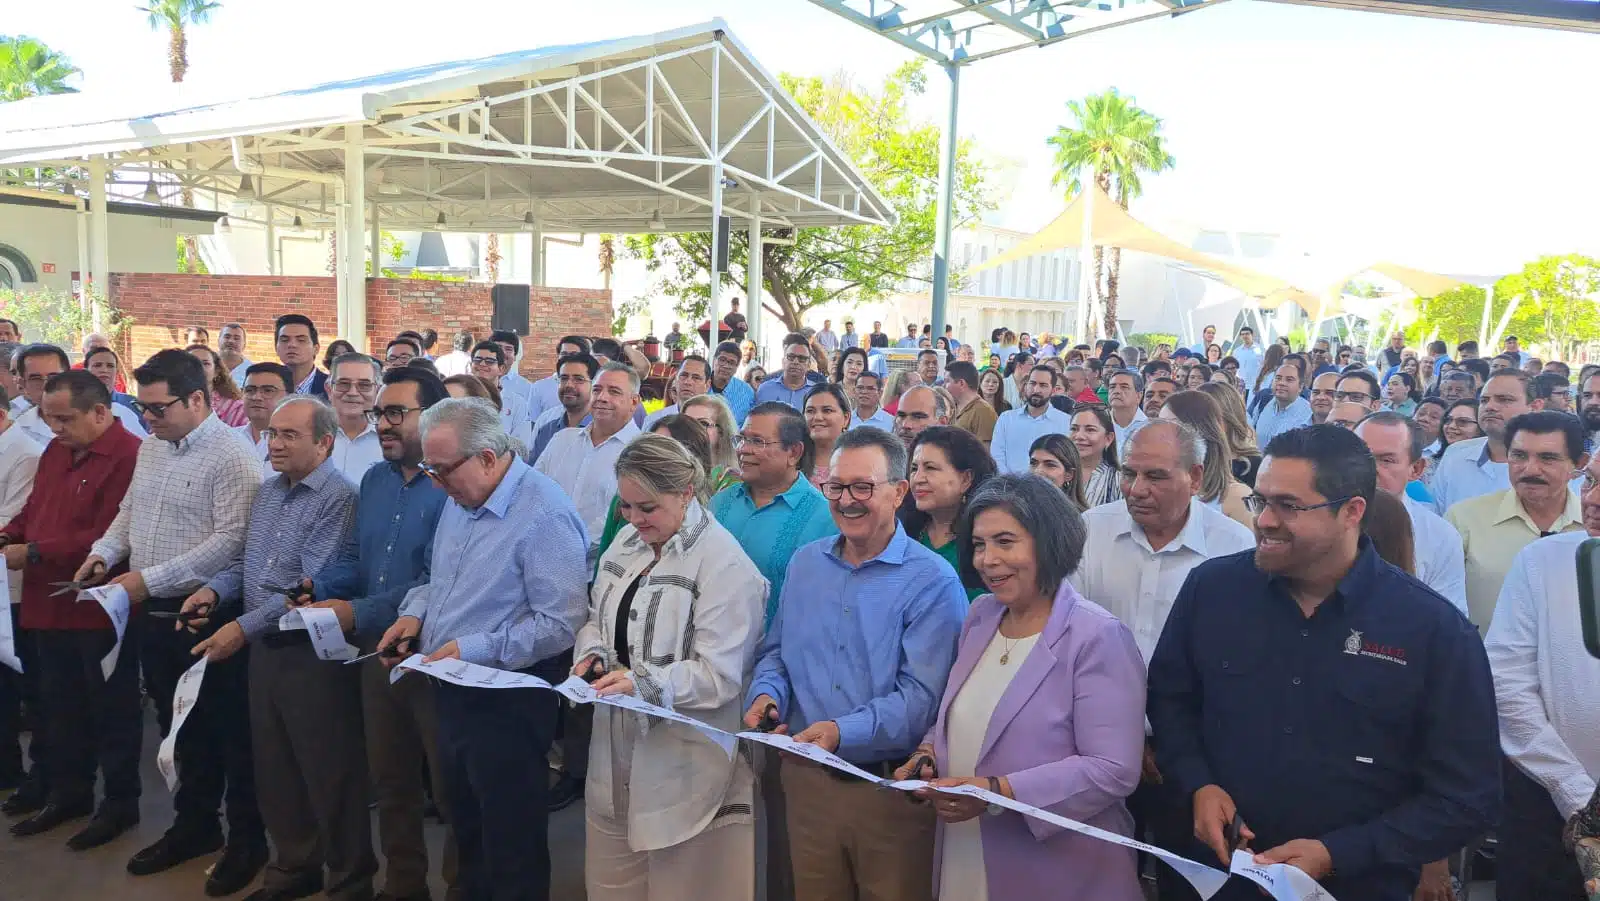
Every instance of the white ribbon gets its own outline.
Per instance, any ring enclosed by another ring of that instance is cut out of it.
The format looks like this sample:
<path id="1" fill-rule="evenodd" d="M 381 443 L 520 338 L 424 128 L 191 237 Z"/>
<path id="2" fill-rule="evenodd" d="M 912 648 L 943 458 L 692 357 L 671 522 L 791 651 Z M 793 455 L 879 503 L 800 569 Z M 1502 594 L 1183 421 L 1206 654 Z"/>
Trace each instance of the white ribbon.
<path id="1" fill-rule="evenodd" d="M 130 614 L 130 600 L 126 589 L 116 583 L 89 588 L 79 593 L 77 600 L 82 601 L 86 596 L 98 603 L 107 614 L 115 631 L 116 642 L 111 650 L 101 661 L 103 678 L 109 680 L 116 666 Z"/>
<path id="2" fill-rule="evenodd" d="M 178 783 L 178 772 L 175 760 L 175 744 L 179 733 L 198 701 L 198 697 L 207 667 L 207 658 L 202 653 L 196 661 L 179 679 L 174 693 L 171 724 L 167 735 L 160 744 L 156 761 L 158 767 L 170 791 L 174 791 Z"/>
<path id="3" fill-rule="evenodd" d="M 23 672 L 23 666 L 16 648 L 12 622 L 9 586 L 9 575 L 6 567 L 0 562 L 0 665 L 5 665 L 19 673 Z"/>
<path id="4" fill-rule="evenodd" d="M 1236 850 L 1227 872 L 1128 837 L 1067 818 L 972 785 L 941 787 L 919 780 L 893 781 L 874 776 L 816 745 L 796 742 L 786 734 L 754 732 L 730 733 L 630 695 L 599 696 L 580 678 L 574 675 L 556 687 L 542 679 L 451 659 L 426 664 L 418 653 L 396 666 L 390 680 L 398 679 L 407 670 L 415 670 L 463 687 L 500 688 L 542 688 L 556 691 L 576 703 L 601 703 L 689 725 L 707 735 L 731 753 L 738 739 L 767 745 L 887 788 L 910 792 L 925 788 L 942 793 L 969 796 L 1070 831 L 1153 855 L 1167 864 L 1192 884 L 1203 899 L 1211 899 L 1234 874 L 1257 884 L 1278 901 L 1337 901 L 1303 870 L 1284 864 L 1258 865 L 1250 852 Z"/>
<path id="5" fill-rule="evenodd" d="M 330 609 L 305 607 L 291 610 L 278 620 L 279 631 L 307 630 L 317 658 L 326 661 L 347 661 L 356 657 L 360 650 L 346 642 L 336 612 Z"/>

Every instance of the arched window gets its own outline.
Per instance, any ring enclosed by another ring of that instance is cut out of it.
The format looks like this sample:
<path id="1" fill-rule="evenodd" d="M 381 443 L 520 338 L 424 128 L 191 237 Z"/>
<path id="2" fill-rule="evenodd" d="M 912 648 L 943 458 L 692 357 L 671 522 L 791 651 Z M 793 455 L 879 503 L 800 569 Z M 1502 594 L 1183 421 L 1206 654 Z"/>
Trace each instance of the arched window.
<path id="1" fill-rule="evenodd" d="M 22 252 L 8 245 L 0 244 L 0 289 L 20 289 L 24 284 L 36 282 L 37 276 L 33 266 Z"/>

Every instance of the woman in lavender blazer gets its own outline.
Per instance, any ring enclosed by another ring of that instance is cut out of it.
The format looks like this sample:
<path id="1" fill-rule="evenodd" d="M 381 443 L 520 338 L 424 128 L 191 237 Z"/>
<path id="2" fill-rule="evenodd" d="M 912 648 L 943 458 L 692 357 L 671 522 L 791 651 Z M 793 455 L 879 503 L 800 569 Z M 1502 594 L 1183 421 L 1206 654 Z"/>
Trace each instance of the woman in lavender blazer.
<path id="1" fill-rule="evenodd" d="M 971 498 L 960 537 L 962 568 L 974 572 L 991 592 L 977 599 L 969 612 L 935 725 L 917 754 L 931 757 L 937 785 L 972 784 L 1109 831 L 1131 836 L 1133 821 L 1123 802 L 1139 783 L 1144 742 L 1145 666 L 1130 631 L 1107 611 L 1078 595 L 1065 578 L 1080 561 L 1086 533 L 1084 522 L 1062 492 L 1038 477 L 1012 475 L 993 478 Z M 935 859 L 936 897 L 950 901 L 1050 898 L 1054 901 L 1141 901 L 1134 851 L 1007 811 L 990 815 L 982 801 L 924 790 L 919 796 L 934 804 L 939 817 Z M 927 765 L 912 773 L 913 756 L 896 776 L 900 778 L 931 778 Z"/>

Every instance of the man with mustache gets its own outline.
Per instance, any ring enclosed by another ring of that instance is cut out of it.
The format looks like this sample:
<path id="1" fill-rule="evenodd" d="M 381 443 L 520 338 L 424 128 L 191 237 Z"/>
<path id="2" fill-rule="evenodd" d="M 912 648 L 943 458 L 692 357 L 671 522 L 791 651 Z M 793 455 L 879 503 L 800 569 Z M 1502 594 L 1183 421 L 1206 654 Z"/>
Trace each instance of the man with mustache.
<path id="1" fill-rule="evenodd" d="M 1378 485 L 1375 460 L 1355 433 L 1330 425 L 1313 425 L 1281 433 L 1266 446 L 1250 503 L 1257 535 L 1255 550 L 1209 560 L 1192 570 L 1173 604 L 1149 667 L 1147 710 L 1162 778 L 1193 801 L 1193 834 L 1203 846 L 1172 849 L 1226 866 L 1233 852 L 1225 832 L 1233 821 L 1257 864 L 1286 863 L 1317 879 L 1331 896 L 1372 901 L 1411 901 L 1424 864 L 1438 861 L 1481 835 L 1498 819 L 1501 755 L 1491 674 L 1479 638 L 1449 601 L 1381 559 L 1361 526 Z M 1235 877 L 1214 896 L 1214 901 L 1260 899 L 1258 886 Z"/>
<path id="2" fill-rule="evenodd" d="M 1145 660 L 1152 655 L 1171 607 L 1189 572 L 1207 559 L 1252 549 L 1256 541 L 1250 529 L 1197 499 L 1204 475 L 1205 443 L 1191 426 L 1174 420 L 1154 420 L 1137 427 L 1128 438 L 1120 474 L 1121 500 L 1096 506 L 1083 513 L 1087 534 L 1082 561 L 1070 580 L 1083 596 L 1093 598 L 1129 626 Z M 1154 765 L 1154 739 L 1147 739 L 1143 780 L 1128 801 L 1135 820 L 1135 836 L 1151 828 L 1159 845 L 1186 841 L 1191 830 L 1185 797 L 1175 796 Z M 1162 898 L 1186 897 L 1187 883 L 1173 871 L 1161 867 L 1158 877 Z"/>
<path id="3" fill-rule="evenodd" d="M 429 556 L 437 523 L 447 498 L 442 487 L 422 472 L 421 414 L 448 395 L 439 377 L 418 367 L 402 366 L 385 373 L 372 415 L 384 460 L 367 470 L 361 481 L 356 521 L 336 557 L 306 582 L 317 607 L 335 610 L 342 628 L 368 653 L 397 618 L 400 604 L 412 587 L 427 581 Z M 436 749 L 437 724 L 431 680 L 407 678 L 391 683 L 385 662 L 375 657 L 362 664 L 361 693 L 367 759 L 376 799 L 378 839 L 386 864 L 382 897 L 400 900 L 427 898 L 429 861 L 424 838 L 424 763 L 431 769 L 434 795 L 443 803 L 444 782 Z M 453 840 L 447 833 L 444 849 L 444 882 L 451 888 L 455 881 Z"/>
<path id="4" fill-rule="evenodd" d="M 1484 436 L 1461 441 L 1450 446 L 1436 468 L 1432 488 L 1436 510 L 1443 516 L 1455 503 L 1512 487 L 1507 472 L 1507 423 L 1513 418 L 1527 412 L 1542 410 L 1543 403 L 1536 398 L 1531 378 L 1519 370 L 1512 369 L 1496 373 L 1486 381 L 1481 392 L 1478 421 Z"/>
<path id="5" fill-rule="evenodd" d="M 1071 417 L 1053 407 L 1049 402 L 1055 388 L 1055 373 L 1046 367 L 1039 367 L 1029 373 L 1023 389 L 1023 405 L 998 416 L 992 437 L 991 452 L 999 471 L 1003 473 L 1026 473 L 1029 469 L 1031 444 L 1044 434 L 1067 434 L 1071 425 Z"/>
<path id="6" fill-rule="evenodd" d="M 1511 488 L 1468 499 L 1452 506 L 1445 517 L 1462 536 L 1466 562 L 1468 607 L 1471 620 L 1482 632 L 1488 629 L 1503 582 L 1517 552 L 1541 536 L 1582 529 L 1582 510 L 1578 497 L 1568 486 L 1573 472 L 1587 466 L 1582 426 L 1569 414 L 1543 411 L 1519 415 L 1504 426 L 1508 441 L 1507 464 Z M 1490 385 L 1504 380 L 1498 377 Z"/>
<path id="7" fill-rule="evenodd" d="M 1579 386 L 1577 411 L 1592 447 L 1595 441 L 1600 440 L 1600 370 L 1587 375 Z"/>
<path id="8" fill-rule="evenodd" d="M 1574 559 L 1581 541 L 1600 536 L 1600 459 L 1592 459 L 1585 473 L 1582 503 L 1584 529 L 1534 542 L 1516 554 L 1506 578 L 1484 643 L 1495 681 L 1502 747 L 1507 758 L 1503 781 L 1504 804 L 1496 856 L 1496 892 L 1510 901 L 1581 901 L 1587 897 L 1572 850 L 1562 842 L 1563 827 L 1589 801 L 1600 773 L 1600 663 L 1586 651 L 1582 634 L 1578 580 Z"/>
<path id="9" fill-rule="evenodd" d="M 293 394 L 293 374 L 289 368 L 278 363 L 264 362 L 252 364 L 246 371 L 243 389 L 247 422 L 234 428 L 234 432 L 261 463 L 263 479 L 270 478 L 273 473 L 268 458 L 267 440 L 263 433 L 269 426 L 271 415 L 283 398 Z"/>
<path id="10" fill-rule="evenodd" d="M 592 383 L 600 367 L 599 361 L 586 351 L 575 351 L 562 356 L 558 362 L 556 376 L 559 386 L 557 390 L 558 404 L 544 412 L 535 424 L 535 430 L 526 460 L 536 461 L 550 441 L 561 431 L 568 428 L 581 428 L 590 424 L 590 408 Z"/>
<path id="11" fill-rule="evenodd" d="M 907 452 L 900 440 L 875 428 L 847 430 L 836 443 L 828 481 L 821 486 L 841 535 L 803 544 L 791 559 L 776 613 L 761 644 L 747 695 L 746 727 L 754 728 L 766 719 L 799 742 L 815 744 L 884 779 L 909 757 L 935 721 L 968 602 L 954 569 L 906 533 L 895 514 L 907 491 Z M 876 783 L 836 777 L 820 767 L 783 760 L 779 772 L 788 800 L 787 818 L 797 898 L 932 898 L 934 815 L 931 808 L 883 798 Z"/>

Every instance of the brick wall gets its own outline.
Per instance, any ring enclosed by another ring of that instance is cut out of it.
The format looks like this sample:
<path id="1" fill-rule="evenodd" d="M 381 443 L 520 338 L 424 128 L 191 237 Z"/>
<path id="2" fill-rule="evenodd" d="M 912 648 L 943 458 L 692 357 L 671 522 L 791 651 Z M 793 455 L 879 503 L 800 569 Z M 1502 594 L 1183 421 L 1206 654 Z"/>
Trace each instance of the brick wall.
<path id="1" fill-rule="evenodd" d="M 297 311 L 316 321 L 324 347 L 336 337 L 337 312 L 335 282 L 330 277 L 220 276 L 159 273 L 114 273 L 111 277 L 111 303 L 134 322 L 120 350 L 129 369 L 160 349 L 181 345 L 184 329 L 193 323 L 206 326 L 215 340 L 223 322 L 240 322 L 247 331 L 246 355 L 254 361 L 274 360 L 272 325 L 278 315 Z M 381 354 L 387 341 L 401 330 L 434 328 L 441 336 L 434 353 L 448 352 L 451 338 L 462 329 L 470 330 L 481 339 L 488 336 L 492 307 L 490 288 L 487 284 L 440 282 L 412 279 L 368 279 L 367 284 L 367 343 L 366 352 Z M 547 375 L 554 365 L 554 343 L 562 334 L 609 335 L 612 313 L 611 293 L 606 290 L 542 287 L 530 289 L 530 334 L 524 338 L 523 373 L 535 378 Z"/>

